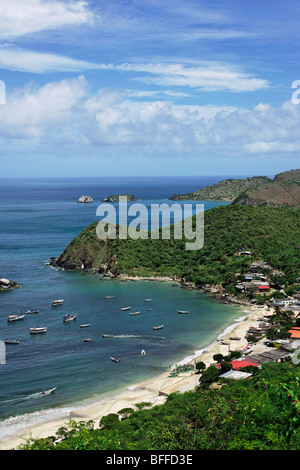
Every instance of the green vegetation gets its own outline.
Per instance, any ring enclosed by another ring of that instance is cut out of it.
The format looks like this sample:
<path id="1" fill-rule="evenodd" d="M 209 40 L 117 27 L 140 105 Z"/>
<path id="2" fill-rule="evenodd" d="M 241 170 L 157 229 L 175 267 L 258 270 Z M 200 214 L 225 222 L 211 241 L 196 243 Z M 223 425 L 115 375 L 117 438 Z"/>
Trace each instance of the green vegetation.
<path id="1" fill-rule="evenodd" d="M 71 421 L 57 432 L 56 436 L 35 440 L 30 440 L 19 448 L 26 450 L 154 450 L 300 450 L 300 416 L 299 391 L 300 367 L 288 361 L 284 363 L 266 363 L 251 378 L 237 381 L 219 378 L 219 372 L 215 366 L 211 366 L 203 372 L 200 381 L 204 378 L 208 385 L 217 381 L 218 387 L 200 387 L 194 392 L 187 392 L 183 394 L 171 394 L 164 405 L 155 406 L 149 409 L 127 410 L 122 410 L 116 414 L 112 413 L 101 419 L 100 423 Z"/>
<path id="2" fill-rule="evenodd" d="M 185 250 L 185 240 L 174 240 L 172 236 L 170 240 L 160 239 L 143 239 L 112 240 L 100 241 L 96 235 L 96 223 L 92 224 L 70 243 L 62 255 L 56 260 L 56 265 L 69 269 L 95 269 L 105 274 L 110 271 L 113 275 L 123 274 L 145 276 L 175 276 L 200 287 L 204 285 L 218 285 L 227 292 L 236 295 L 235 284 L 248 272 L 253 261 L 260 260 L 267 262 L 272 268 L 283 272 L 284 286 L 291 293 L 300 285 L 296 283 L 300 270 L 300 211 L 296 209 L 229 205 L 216 207 L 205 211 L 204 244 L 203 249 L 191 251 Z M 257 294 L 251 292 L 246 295 L 263 302 L 268 299 L 268 294 Z M 239 256 L 240 250 L 251 250 L 251 256 Z M 271 269 L 267 268 L 262 271 L 267 275 Z"/>

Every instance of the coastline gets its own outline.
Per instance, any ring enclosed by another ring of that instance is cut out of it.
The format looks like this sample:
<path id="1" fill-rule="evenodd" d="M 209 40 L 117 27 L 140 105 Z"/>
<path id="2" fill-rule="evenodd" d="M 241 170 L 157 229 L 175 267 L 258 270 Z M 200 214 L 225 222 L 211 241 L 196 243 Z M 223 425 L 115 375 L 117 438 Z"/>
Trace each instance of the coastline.
<path id="1" fill-rule="evenodd" d="M 126 407 L 133 407 L 137 403 L 144 401 L 151 402 L 153 406 L 163 404 L 170 393 L 193 390 L 199 382 L 200 375 L 193 372 L 183 372 L 174 377 L 170 376 L 169 371 L 137 384 L 131 385 L 124 390 L 91 404 L 74 409 L 63 407 L 62 417 L 51 418 L 51 408 L 49 412 L 47 421 L 40 422 L 23 428 L 15 435 L 0 441 L 0 450 L 13 450 L 30 438 L 36 439 L 55 435 L 59 428 L 66 425 L 70 419 L 81 421 L 94 421 L 97 427 L 101 417 L 110 413 L 116 413 Z M 211 345 L 199 351 L 195 351 L 194 355 L 184 359 L 176 364 L 194 364 L 199 361 L 203 361 L 207 367 L 215 362 L 213 356 L 219 353 L 227 355 L 230 350 L 239 350 L 248 344 L 245 335 L 250 326 L 257 326 L 260 318 L 272 314 L 272 311 L 265 306 L 249 306 L 243 311 L 244 315 L 239 318 L 222 332 Z M 253 351 L 260 352 L 266 348 L 260 341 L 254 345 Z M 241 340 L 229 340 L 233 333 Z"/>

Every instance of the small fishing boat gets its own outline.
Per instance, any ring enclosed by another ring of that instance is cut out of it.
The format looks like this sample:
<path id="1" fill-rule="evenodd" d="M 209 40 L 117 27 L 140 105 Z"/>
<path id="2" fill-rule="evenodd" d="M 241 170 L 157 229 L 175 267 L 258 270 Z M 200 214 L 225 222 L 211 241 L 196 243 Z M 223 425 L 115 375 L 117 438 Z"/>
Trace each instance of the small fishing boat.
<path id="1" fill-rule="evenodd" d="M 52 302 L 52 306 L 55 306 L 63 304 L 64 300 L 65 299 L 56 299 L 58 300 L 53 300 Z"/>
<path id="2" fill-rule="evenodd" d="M 159 325 L 161 326 L 155 326 L 154 325 L 153 330 L 157 330 L 162 329 L 164 325 Z"/>
<path id="3" fill-rule="evenodd" d="M 5 344 L 19 344 L 19 341 L 17 340 L 13 340 L 5 339 Z"/>
<path id="4" fill-rule="evenodd" d="M 54 387 L 54 388 L 48 390 L 44 390 L 42 393 L 42 395 L 48 395 L 54 392 L 57 388 L 58 387 Z"/>
<path id="5" fill-rule="evenodd" d="M 9 315 L 7 319 L 9 322 L 21 320 L 23 319 L 25 315 L 23 314 L 24 315 L 16 314 L 12 314 L 14 315 Z"/>
<path id="6" fill-rule="evenodd" d="M 111 360 L 114 362 L 119 363 L 122 361 L 120 359 L 116 357 L 115 359 L 115 357 L 111 357 Z"/>
<path id="7" fill-rule="evenodd" d="M 140 314 L 140 311 L 136 311 L 138 312 L 131 312 L 130 314 L 131 316 Z"/>
<path id="8" fill-rule="evenodd" d="M 89 327 L 91 325 L 89 324 L 81 324 L 80 327 L 81 328 Z"/>
<path id="9" fill-rule="evenodd" d="M 151 311 L 153 310 L 150 308 L 146 310 Z"/>
<path id="10" fill-rule="evenodd" d="M 115 336 L 111 334 L 102 334 L 102 337 L 105 338 L 112 338 Z"/>
<path id="11" fill-rule="evenodd" d="M 63 321 L 66 322 L 72 321 L 76 319 L 77 315 L 75 314 L 68 314 L 63 316 Z"/>
<path id="12" fill-rule="evenodd" d="M 154 299 L 144 299 L 145 302 L 149 302 L 153 300 Z"/>
<path id="13" fill-rule="evenodd" d="M 92 342 L 92 338 L 86 338 L 85 340 L 84 338 L 84 342 Z"/>
<path id="14" fill-rule="evenodd" d="M 232 340 L 237 340 L 238 341 L 242 339 L 239 337 L 234 337 L 230 336 L 229 339 Z"/>
<path id="15" fill-rule="evenodd" d="M 189 311 L 182 310 L 178 310 L 178 313 L 181 314 L 189 314 Z"/>
<path id="16" fill-rule="evenodd" d="M 39 327 L 37 328 L 33 327 L 35 328 L 30 328 L 30 334 L 37 334 L 46 333 L 47 329 L 46 327 Z"/>
<path id="17" fill-rule="evenodd" d="M 130 305 L 129 307 L 125 307 L 120 309 L 122 311 L 126 311 L 131 309 Z"/>
<path id="18" fill-rule="evenodd" d="M 34 309 L 36 310 L 28 310 L 23 313 L 25 314 L 35 314 L 39 313 L 39 309 Z"/>
<path id="19" fill-rule="evenodd" d="M 141 353 L 142 356 L 146 356 L 146 354 L 145 350 L 142 350 Z"/>
<path id="20" fill-rule="evenodd" d="M 115 297 L 113 296 L 107 296 L 105 298 L 107 299 L 111 299 Z"/>

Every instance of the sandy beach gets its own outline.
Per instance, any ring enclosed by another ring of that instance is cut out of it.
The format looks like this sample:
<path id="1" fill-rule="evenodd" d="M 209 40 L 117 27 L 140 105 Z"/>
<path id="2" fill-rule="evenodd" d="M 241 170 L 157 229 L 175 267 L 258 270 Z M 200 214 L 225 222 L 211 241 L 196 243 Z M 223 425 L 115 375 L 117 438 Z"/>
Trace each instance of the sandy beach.
<path id="1" fill-rule="evenodd" d="M 68 416 L 34 425 L 29 427 L 23 428 L 18 435 L 9 438 L 0 442 L 0 450 L 8 450 L 15 449 L 27 439 L 31 437 L 34 439 L 54 435 L 61 426 L 65 426 L 70 419 L 81 421 L 86 421 L 90 420 L 94 421 L 97 427 L 101 417 L 110 413 L 116 413 L 126 407 L 134 407 L 135 403 L 145 402 L 150 402 L 154 405 L 163 404 L 170 393 L 177 392 L 184 392 L 189 390 L 193 390 L 199 381 L 199 375 L 194 372 L 180 372 L 178 376 L 170 376 L 170 372 L 166 372 L 145 382 L 128 387 L 125 391 L 75 411 L 71 411 Z M 245 335 L 250 326 L 257 326 L 261 317 L 274 313 L 266 307 L 248 306 L 241 310 L 242 316 L 236 322 L 225 330 L 218 338 L 215 342 L 205 349 L 196 353 L 193 357 L 189 358 L 189 363 L 195 363 L 198 361 L 203 361 L 207 367 L 215 362 L 212 357 L 218 353 L 225 355 L 231 350 L 239 350 L 248 344 Z M 267 348 L 260 341 L 254 345 L 253 352 L 261 352 Z M 240 340 L 229 340 L 232 336 L 240 338 Z"/>

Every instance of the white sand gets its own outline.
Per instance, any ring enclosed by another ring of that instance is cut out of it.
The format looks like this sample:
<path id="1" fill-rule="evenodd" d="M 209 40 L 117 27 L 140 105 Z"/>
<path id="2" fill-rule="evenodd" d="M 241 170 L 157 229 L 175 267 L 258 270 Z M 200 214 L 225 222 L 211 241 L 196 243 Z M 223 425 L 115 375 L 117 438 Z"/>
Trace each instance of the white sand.
<path id="1" fill-rule="evenodd" d="M 193 390 L 199 381 L 199 376 L 193 372 L 185 372 L 181 373 L 177 376 L 169 377 L 169 371 L 135 386 L 129 387 L 123 392 L 76 411 L 70 412 L 69 416 L 33 425 L 22 429 L 18 434 L 0 442 L 0 450 L 15 449 L 27 439 L 31 437 L 34 439 L 54 435 L 61 426 L 65 426 L 70 419 L 74 419 L 80 421 L 86 421 L 90 420 L 94 421 L 97 427 L 101 417 L 110 413 L 116 413 L 122 409 L 128 407 L 134 407 L 135 404 L 145 401 L 157 405 L 164 403 L 168 394 L 175 392 L 184 392 L 189 390 Z M 227 329 L 212 345 L 205 349 L 197 352 L 193 358 L 190 358 L 190 362 L 194 363 L 201 360 L 208 366 L 214 363 L 213 356 L 218 353 L 225 355 L 231 350 L 238 350 L 247 345 L 247 341 L 245 338 L 246 331 L 251 326 L 258 326 L 259 320 L 262 316 L 273 314 L 265 307 L 245 307 L 244 312 L 245 316 L 238 319 L 236 323 Z M 254 345 L 253 351 L 260 352 L 266 348 L 260 341 Z M 240 340 L 230 340 L 229 336 L 240 337 Z M 228 345 L 222 344 L 222 341 L 229 343 Z"/>

